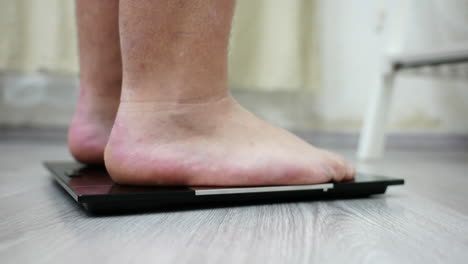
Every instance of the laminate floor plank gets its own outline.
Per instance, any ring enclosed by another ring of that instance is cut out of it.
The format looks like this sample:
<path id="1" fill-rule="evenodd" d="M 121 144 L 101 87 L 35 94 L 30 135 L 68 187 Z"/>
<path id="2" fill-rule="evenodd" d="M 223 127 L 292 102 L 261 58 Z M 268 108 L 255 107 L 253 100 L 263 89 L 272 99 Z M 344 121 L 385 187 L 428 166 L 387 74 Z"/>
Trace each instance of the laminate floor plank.
<path id="1" fill-rule="evenodd" d="M 53 180 L 50 175 L 41 165 L 42 160 L 71 159 L 63 144 L 19 142 L 0 143 L 0 259 L 0 263 L 187 263 L 465 263 L 468 258 L 468 191 L 468 154 L 461 152 L 390 152 L 383 161 L 358 164 L 359 170 L 406 178 L 406 185 L 387 189 L 387 194 L 364 199 L 305 202 L 161 212 L 128 215 L 98 216 L 87 215 Z M 337 150 L 352 159 L 354 154 L 348 150 Z"/>

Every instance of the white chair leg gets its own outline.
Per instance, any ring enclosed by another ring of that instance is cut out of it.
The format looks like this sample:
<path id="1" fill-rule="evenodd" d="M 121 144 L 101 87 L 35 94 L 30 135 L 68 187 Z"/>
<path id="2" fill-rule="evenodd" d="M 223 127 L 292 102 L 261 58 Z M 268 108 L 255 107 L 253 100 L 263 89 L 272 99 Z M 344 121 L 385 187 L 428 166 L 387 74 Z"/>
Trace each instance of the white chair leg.
<path id="1" fill-rule="evenodd" d="M 392 72 L 383 76 L 381 83 L 371 98 L 371 101 L 364 122 L 360 137 L 358 151 L 358 158 L 361 160 L 368 160 L 381 158 L 383 154 L 385 142 L 385 132 L 387 123 L 387 119 L 392 96 L 395 74 Z"/>

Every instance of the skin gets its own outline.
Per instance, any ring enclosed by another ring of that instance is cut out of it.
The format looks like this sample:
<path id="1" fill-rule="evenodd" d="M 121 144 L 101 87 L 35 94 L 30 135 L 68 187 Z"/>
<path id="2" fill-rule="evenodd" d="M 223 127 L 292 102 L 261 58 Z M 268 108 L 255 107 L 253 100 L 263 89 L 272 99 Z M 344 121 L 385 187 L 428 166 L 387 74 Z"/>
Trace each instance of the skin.
<path id="1" fill-rule="evenodd" d="M 118 18 L 119 2 L 115 0 L 77 0 L 76 6 L 77 21 L 79 40 L 80 86 L 80 96 L 68 134 L 68 145 L 73 156 L 79 161 L 86 163 L 104 163 L 103 154 L 116 114 L 120 99 L 122 80 L 122 68 L 119 35 Z"/>
<path id="2" fill-rule="evenodd" d="M 354 167 L 338 155 L 314 147 L 285 130 L 273 126 L 258 118 L 238 104 L 229 93 L 227 73 L 228 42 L 235 0 L 121 0 L 118 14 L 122 60 L 121 100 L 105 150 L 105 165 L 114 181 L 121 184 L 142 185 L 177 185 L 222 186 L 309 184 L 353 179 Z M 80 38 L 87 38 L 86 28 L 79 17 Z M 80 40 L 80 49 L 82 55 L 92 49 L 97 49 L 99 45 L 85 47 Z M 98 17 L 93 26 L 97 29 Z M 81 59 L 82 70 L 86 66 Z"/>

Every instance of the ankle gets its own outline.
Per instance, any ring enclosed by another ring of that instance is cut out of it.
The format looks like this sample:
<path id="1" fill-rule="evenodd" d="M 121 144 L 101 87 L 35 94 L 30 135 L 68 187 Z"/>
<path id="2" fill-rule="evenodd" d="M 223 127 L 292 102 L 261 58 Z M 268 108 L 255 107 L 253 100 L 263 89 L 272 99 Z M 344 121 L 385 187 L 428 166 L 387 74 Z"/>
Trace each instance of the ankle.
<path id="1" fill-rule="evenodd" d="M 173 142 L 184 141 L 191 138 L 210 135 L 222 126 L 236 111 L 237 102 L 230 96 L 207 102 L 188 103 L 172 102 L 121 102 L 119 108 L 112 131 L 111 138 L 111 144 L 116 145 L 126 143 L 138 142 L 141 138 L 146 139 L 150 138 L 155 141 L 162 142 Z"/>
<path id="2" fill-rule="evenodd" d="M 91 100 L 95 99 L 98 100 L 102 100 L 105 102 L 110 101 L 108 102 L 118 101 L 120 100 L 122 84 L 121 78 L 109 80 L 96 80 L 92 81 L 86 80 L 80 80 L 80 99 L 82 98 L 87 100 Z"/>
<path id="3" fill-rule="evenodd" d="M 132 113 L 151 113 L 157 115 L 168 115 L 171 113 L 194 115 L 198 113 L 207 113 L 205 112 L 217 113 L 223 109 L 227 108 L 235 103 L 235 99 L 229 93 L 225 95 L 202 98 L 191 98 L 164 100 L 139 100 L 135 98 L 129 99 L 130 100 L 121 99 L 119 106 L 119 113 L 131 114 Z"/>
<path id="4" fill-rule="evenodd" d="M 192 76 L 177 75 L 168 77 L 142 78 L 138 80 L 123 80 L 122 89 L 121 102 L 147 102 L 170 103 L 178 104 L 205 103 L 209 103 L 230 96 L 226 78 L 215 78 L 209 81 L 202 81 Z"/>

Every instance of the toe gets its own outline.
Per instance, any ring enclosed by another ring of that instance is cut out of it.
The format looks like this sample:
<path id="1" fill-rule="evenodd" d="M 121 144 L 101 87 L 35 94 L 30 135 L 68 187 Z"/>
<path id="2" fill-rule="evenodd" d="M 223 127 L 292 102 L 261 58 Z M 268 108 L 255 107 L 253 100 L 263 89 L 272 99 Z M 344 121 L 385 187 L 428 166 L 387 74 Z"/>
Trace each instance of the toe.
<path id="1" fill-rule="evenodd" d="M 355 170 L 353 165 L 341 156 L 335 153 L 327 151 L 325 151 L 325 153 L 327 157 L 327 163 L 326 161 L 329 173 L 329 179 L 335 181 L 344 181 L 353 179 L 355 174 Z"/>
<path id="2" fill-rule="evenodd" d="M 347 162 L 346 163 L 346 173 L 344 179 L 345 180 L 352 180 L 354 178 L 355 174 L 355 169 L 353 165 L 351 163 Z"/>
<path id="3" fill-rule="evenodd" d="M 330 153 L 330 159 L 328 162 L 330 170 L 330 178 L 334 181 L 342 181 L 345 177 L 347 172 L 346 161 L 342 158 L 334 153 Z"/>

